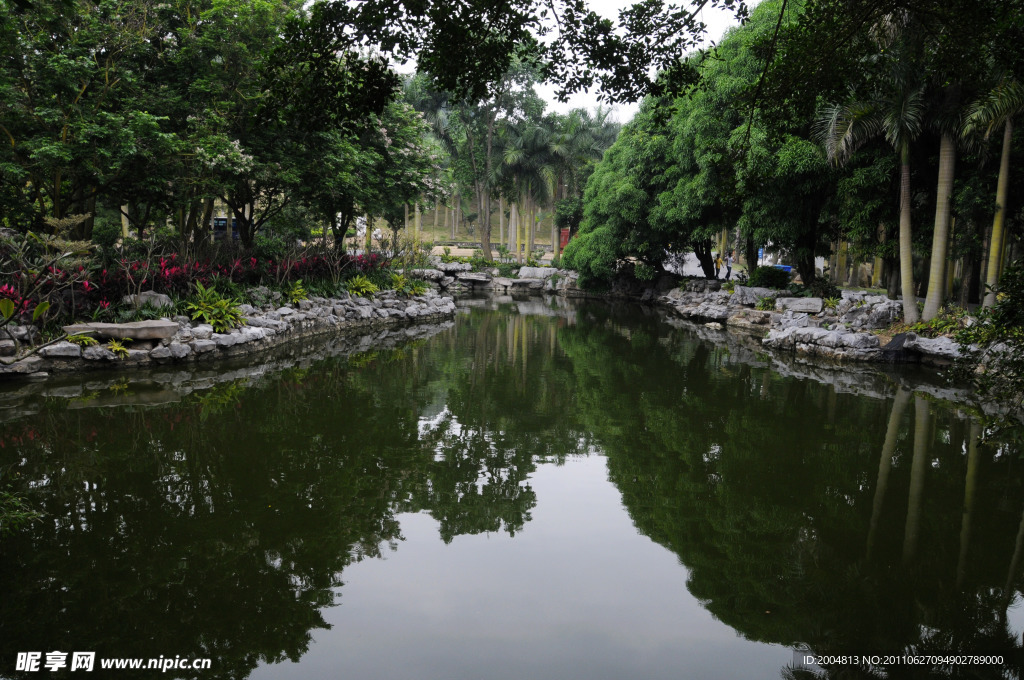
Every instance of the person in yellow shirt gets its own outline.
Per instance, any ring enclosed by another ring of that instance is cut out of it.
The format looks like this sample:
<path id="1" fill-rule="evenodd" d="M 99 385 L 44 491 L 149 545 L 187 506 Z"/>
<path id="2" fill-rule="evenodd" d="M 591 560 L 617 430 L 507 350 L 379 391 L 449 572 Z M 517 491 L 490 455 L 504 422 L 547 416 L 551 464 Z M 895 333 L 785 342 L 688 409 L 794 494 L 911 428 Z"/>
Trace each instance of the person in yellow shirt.
<path id="1" fill-rule="evenodd" d="M 720 278 L 720 272 L 723 265 L 723 260 L 720 253 L 716 253 L 714 261 L 715 267 L 715 277 L 716 279 Z"/>

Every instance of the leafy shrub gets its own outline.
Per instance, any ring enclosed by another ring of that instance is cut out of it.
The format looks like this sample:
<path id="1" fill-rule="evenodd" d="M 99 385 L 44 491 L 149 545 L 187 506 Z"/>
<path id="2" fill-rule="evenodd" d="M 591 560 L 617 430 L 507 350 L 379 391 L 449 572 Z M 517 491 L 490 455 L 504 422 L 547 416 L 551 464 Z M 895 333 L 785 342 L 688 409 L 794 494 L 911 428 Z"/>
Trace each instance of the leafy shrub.
<path id="1" fill-rule="evenodd" d="M 298 279 L 290 284 L 285 293 L 285 296 L 291 304 L 295 304 L 309 297 L 301 279 Z"/>
<path id="2" fill-rule="evenodd" d="M 763 311 L 774 311 L 776 302 L 776 297 L 767 296 L 759 299 L 756 305 L 756 309 Z"/>
<path id="3" fill-rule="evenodd" d="M 964 356 L 957 366 L 957 373 L 973 382 L 981 394 L 1005 403 L 1018 410 L 1024 401 L 1024 265 L 1017 263 L 1007 269 L 1000 281 L 995 305 L 982 311 L 978 316 L 977 323 L 962 328 L 954 335 Z M 1009 426 L 1019 435 L 1019 423 L 1010 415 Z"/>
<path id="4" fill-rule="evenodd" d="M 283 238 L 275 234 L 257 234 L 254 239 L 252 251 L 253 255 L 259 259 L 274 260 L 282 260 L 289 251 L 289 247 Z"/>
<path id="5" fill-rule="evenodd" d="M 67 336 L 66 340 L 81 347 L 85 347 L 99 345 L 98 340 L 90 336 L 81 334 Z"/>
<path id="6" fill-rule="evenodd" d="M 653 267 L 645 263 L 637 262 L 634 267 L 634 275 L 638 280 L 645 281 L 650 281 L 654 278 L 656 271 Z"/>
<path id="7" fill-rule="evenodd" d="M 778 268 L 770 266 L 760 266 L 753 270 L 749 276 L 749 285 L 753 287 L 761 287 L 777 289 L 784 289 L 790 284 L 790 273 Z"/>
<path id="8" fill-rule="evenodd" d="M 819 297 L 823 299 L 837 299 L 841 300 L 842 294 L 838 286 L 830 279 L 824 276 L 817 276 L 806 289 L 810 297 Z"/>
<path id="9" fill-rule="evenodd" d="M 220 293 L 214 289 L 205 287 L 201 282 L 197 282 L 197 292 L 193 300 L 185 305 L 193 320 L 199 320 L 212 326 L 215 332 L 223 333 L 241 324 L 242 316 L 235 301 L 229 298 L 222 297 Z"/>
<path id="10" fill-rule="evenodd" d="M 359 274 L 349 279 L 346 283 L 346 289 L 353 295 L 361 297 L 371 297 L 380 289 L 367 276 Z"/>
<path id="11" fill-rule="evenodd" d="M 122 341 L 117 339 L 110 339 L 106 345 L 106 348 L 114 354 L 118 359 L 123 360 L 129 356 L 129 351 L 123 342 L 131 342 L 131 338 L 126 338 Z"/>
<path id="12" fill-rule="evenodd" d="M 841 297 L 828 297 L 823 299 L 823 304 L 825 309 L 836 310 L 841 301 Z"/>
<path id="13" fill-rule="evenodd" d="M 407 284 L 405 290 L 406 294 L 412 296 L 420 296 L 427 292 L 429 286 L 424 280 L 418 279 L 412 279 Z"/>

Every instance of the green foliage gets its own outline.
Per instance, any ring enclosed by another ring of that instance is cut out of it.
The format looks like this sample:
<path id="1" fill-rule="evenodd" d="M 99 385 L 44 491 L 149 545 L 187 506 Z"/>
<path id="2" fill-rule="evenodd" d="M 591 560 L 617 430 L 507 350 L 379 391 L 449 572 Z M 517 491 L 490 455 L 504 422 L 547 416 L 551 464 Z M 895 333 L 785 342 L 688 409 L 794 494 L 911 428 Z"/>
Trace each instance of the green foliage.
<path id="1" fill-rule="evenodd" d="M 748 285 L 755 287 L 761 287 L 779 289 L 784 289 L 788 287 L 790 282 L 790 274 L 784 270 L 770 266 L 762 266 L 754 269 L 749 275 Z"/>
<path id="2" fill-rule="evenodd" d="M 370 279 L 365 276 L 360 274 L 352 277 L 345 284 L 347 291 L 353 295 L 361 297 L 371 297 L 380 290 L 378 286 L 373 283 Z"/>
<path id="3" fill-rule="evenodd" d="M 832 311 L 836 310 L 841 301 L 841 297 L 828 297 L 823 299 L 823 304 L 825 309 Z"/>
<path id="4" fill-rule="evenodd" d="M 410 279 L 401 274 L 393 273 L 391 276 L 391 288 L 395 290 L 398 294 L 405 296 L 411 296 L 422 295 L 429 287 L 427 283 L 420 279 Z"/>
<path id="5" fill-rule="evenodd" d="M 1000 281 L 995 305 L 980 312 L 976 323 L 957 329 L 955 336 L 964 357 L 958 364 L 958 373 L 972 381 L 983 396 L 1008 404 L 1019 410 L 1024 402 L 1024 264 L 1017 263 L 1007 269 Z"/>
<path id="6" fill-rule="evenodd" d="M 278 261 L 284 258 L 288 253 L 290 249 L 284 238 L 275 233 L 270 233 L 266 234 L 259 234 L 255 237 L 252 251 L 254 256 L 260 259 Z"/>
<path id="7" fill-rule="evenodd" d="M 197 282 L 197 292 L 193 299 L 185 305 L 193 320 L 199 320 L 212 326 L 215 332 L 224 333 L 241 324 L 242 316 L 238 308 L 238 304 L 232 299 L 223 297 L 215 288 L 208 288 Z"/>
<path id="8" fill-rule="evenodd" d="M 8 491 L 0 491 L 0 537 L 7 535 L 19 529 L 32 522 L 41 520 L 43 513 L 32 509 L 22 496 Z"/>
<path id="9" fill-rule="evenodd" d="M 657 271 L 653 267 L 644 263 L 637 263 L 634 267 L 634 275 L 638 280 L 645 281 L 652 281 Z"/>
<path id="10" fill-rule="evenodd" d="M 297 279 L 289 285 L 285 293 L 285 298 L 288 300 L 290 304 L 295 304 L 309 297 L 301 279 Z"/>
<path id="11" fill-rule="evenodd" d="M 105 347 L 114 354 L 118 359 L 122 360 L 126 359 L 129 355 L 128 349 L 124 343 L 132 342 L 130 338 L 126 338 L 122 340 L 114 339 L 109 340 L 106 344 Z"/>
<path id="12" fill-rule="evenodd" d="M 946 307 L 935 317 L 928 321 L 922 321 L 900 327 L 901 332 L 912 332 L 924 337 L 933 338 L 944 336 L 953 336 L 969 324 L 969 317 L 965 309 L 954 307 Z"/>
<path id="13" fill-rule="evenodd" d="M 68 336 L 66 340 L 81 347 L 85 347 L 99 345 L 98 340 L 88 335 L 77 334 Z"/>
<path id="14" fill-rule="evenodd" d="M 827 277 L 817 277 L 805 288 L 810 297 L 819 297 L 825 299 L 835 299 L 841 301 L 842 297 L 842 291 Z"/>
<path id="15" fill-rule="evenodd" d="M 756 310 L 767 311 L 775 311 L 776 297 L 767 296 L 765 297 L 759 298 L 755 306 Z"/>

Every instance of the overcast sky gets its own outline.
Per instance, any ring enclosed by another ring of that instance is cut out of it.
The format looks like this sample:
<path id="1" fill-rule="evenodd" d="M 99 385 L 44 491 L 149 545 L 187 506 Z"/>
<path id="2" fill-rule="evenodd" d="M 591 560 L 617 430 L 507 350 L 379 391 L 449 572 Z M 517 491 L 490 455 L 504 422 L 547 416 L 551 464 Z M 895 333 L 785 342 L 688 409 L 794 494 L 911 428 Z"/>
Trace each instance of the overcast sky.
<path id="1" fill-rule="evenodd" d="M 563 113 L 575 108 L 594 109 L 599 103 L 594 93 L 582 93 L 575 95 L 565 104 L 556 101 L 554 94 L 555 87 L 546 84 L 537 88 L 538 92 L 549 104 L 548 109 Z M 718 42 L 727 28 L 738 24 L 732 12 L 709 8 L 701 10 L 700 18 L 707 26 L 706 39 Z M 632 5 L 637 0 L 590 0 L 588 4 L 595 12 L 606 18 L 617 20 L 619 11 Z M 631 119 L 640 106 L 637 102 L 632 104 L 619 104 L 614 107 L 614 113 L 619 122 L 624 123 Z M 690 4 L 685 0 L 683 4 Z"/>

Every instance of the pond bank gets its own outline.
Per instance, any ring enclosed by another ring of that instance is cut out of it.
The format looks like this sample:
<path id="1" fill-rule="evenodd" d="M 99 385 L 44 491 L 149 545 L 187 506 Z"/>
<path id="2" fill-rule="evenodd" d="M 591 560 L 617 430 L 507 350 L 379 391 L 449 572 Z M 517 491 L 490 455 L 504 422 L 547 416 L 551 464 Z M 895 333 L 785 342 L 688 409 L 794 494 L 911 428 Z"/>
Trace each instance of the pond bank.
<path id="1" fill-rule="evenodd" d="M 67 340 L 44 347 L 36 354 L 9 365 L 0 365 L 0 378 L 17 375 L 41 380 L 51 374 L 105 368 L 137 368 L 186 362 L 210 362 L 228 358 L 254 354 L 285 344 L 327 333 L 359 333 L 414 323 L 435 322 L 451 317 L 455 312 L 454 299 L 431 290 L 421 296 L 403 298 L 390 291 L 383 291 L 371 299 L 352 296 L 344 298 L 309 298 L 289 307 L 270 304 L 258 309 L 249 305 L 240 305 L 244 324 L 228 333 L 215 333 L 211 325 L 194 322 L 185 316 L 174 316 L 164 338 L 133 342 L 122 359 L 101 343 L 84 348 Z"/>
<path id="2" fill-rule="evenodd" d="M 784 291 L 733 284 L 729 289 L 722 280 L 684 279 L 666 274 L 651 282 L 616 280 L 607 292 L 597 293 L 580 288 L 577 273 L 567 270 L 524 268 L 528 273 L 527 279 L 506 279 L 482 273 L 456 275 L 454 285 L 493 292 L 551 293 L 567 297 L 618 298 L 667 307 L 682 318 L 760 337 L 764 347 L 781 353 L 833 362 L 918 363 L 935 367 L 949 366 L 961 355 L 957 344 L 949 338 L 922 338 L 913 333 L 900 334 L 882 346 L 878 332 L 888 328 L 902 316 L 901 301 L 859 291 L 842 290 L 842 298 L 829 305 L 822 298 L 786 297 Z M 772 309 L 757 309 L 765 299 L 772 301 Z"/>

